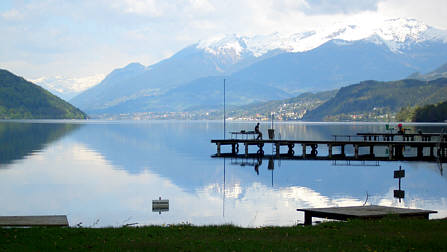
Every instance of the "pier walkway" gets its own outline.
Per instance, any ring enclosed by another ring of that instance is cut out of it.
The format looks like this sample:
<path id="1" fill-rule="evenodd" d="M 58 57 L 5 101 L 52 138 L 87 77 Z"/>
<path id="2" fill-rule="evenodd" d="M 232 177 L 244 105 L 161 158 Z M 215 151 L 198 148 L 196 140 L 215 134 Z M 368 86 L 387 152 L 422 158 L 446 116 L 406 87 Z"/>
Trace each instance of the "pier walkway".
<path id="1" fill-rule="evenodd" d="M 307 159 L 314 160 L 367 160 L 390 161 L 431 161 L 443 162 L 447 161 L 447 143 L 445 135 L 438 133 L 422 134 L 395 134 L 381 133 L 377 134 L 369 133 L 360 133 L 355 136 L 334 136 L 334 140 L 290 140 L 268 139 L 264 140 L 246 139 L 219 139 L 211 140 L 217 147 L 217 153 L 211 157 L 251 157 L 256 156 L 297 160 Z M 265 154 L 264 147 L 267 143 L 272 145 L 272 154 Z M 231 146 L 231 152 L 223 153 L 222 146 Z M 345 148 L 352 148 L 353 150 L 349 155 Z M 287 152 L 281 152 L 282 147 L 287 147 Z M 409 149 L 414 150 L 410 153 L 404 151 Z M 243 154 L 239 154 L 241 145 Z M 257 152 L 248 152 L 254 148 Z M 296 154 L 296 146 L 299 146 L 297 152 L 301 152 Z M 318 153 L 324 148 L 324 152 Z"/>

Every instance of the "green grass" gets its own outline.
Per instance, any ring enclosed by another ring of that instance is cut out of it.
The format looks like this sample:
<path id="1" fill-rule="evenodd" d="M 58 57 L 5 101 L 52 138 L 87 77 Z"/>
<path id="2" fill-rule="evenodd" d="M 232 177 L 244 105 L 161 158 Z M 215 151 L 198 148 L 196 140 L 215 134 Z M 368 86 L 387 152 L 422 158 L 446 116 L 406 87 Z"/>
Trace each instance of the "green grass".
<path id="1" fill-rule="evenodd" d="M 228 225 L 199 227 L 188 225 L 177 225 L 165 227 L 158 226 L 114 228 L 6 228 L 0 229 L 0 251 L 83 251 L 87 250 L 135 251 L 145 250 L 156 251 L 298 251 L 447 251 L 447 220 L 416 220 L 388 218 L 383 220 L 373 221 L 328 222 L 315 226 L 274 227 L 254 228 L 241 228 Z"/>

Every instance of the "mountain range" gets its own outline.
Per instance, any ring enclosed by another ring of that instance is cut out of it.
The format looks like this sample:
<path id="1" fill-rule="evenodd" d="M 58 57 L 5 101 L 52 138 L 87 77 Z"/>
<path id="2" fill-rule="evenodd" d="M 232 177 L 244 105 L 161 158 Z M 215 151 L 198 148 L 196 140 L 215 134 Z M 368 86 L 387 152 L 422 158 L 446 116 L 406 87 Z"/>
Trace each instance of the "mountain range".
<path id="1" fill-rule="evenodd" d="M 447 78 L 447 63 L 446 63 L 436 69 L 435 70 L 425 74 L 418 73 L 414 73 L 407 78 L 409 79 L 428 80 L 434 80 L 440 78 Z"/>
<path id="2" fill-rule="evenodd" d="M 203 41 L 185 48 L 169 58 L 150 66 L 144 66 L 138 63 L 132 63 L 123 68 L 114 70 L 103 81 L 73 98 L 70 102 L 90 114 L 115 114 L 120 113 L 186 111 L 202 109 L 212 109 L 222 105 L 223 95 L 223 80 L 227 82 L 227 100 L 229 105 L 242 105 L 254 102 L 283 99 L 308 91 L 330 90 L 365 80 L 387 81 L 401 79 L 417 72 L 425 73 L 445 63 L 447 58 L 447 31 L 436 29 L 413 19 L 393 19 L 378 24 L 374 27 L 364 27 L 355 25 L 335 26 L 320 30 L 310 31 L 288 35 L 276 34 L 249 37 L 233 35 L 222 38 Z"/>

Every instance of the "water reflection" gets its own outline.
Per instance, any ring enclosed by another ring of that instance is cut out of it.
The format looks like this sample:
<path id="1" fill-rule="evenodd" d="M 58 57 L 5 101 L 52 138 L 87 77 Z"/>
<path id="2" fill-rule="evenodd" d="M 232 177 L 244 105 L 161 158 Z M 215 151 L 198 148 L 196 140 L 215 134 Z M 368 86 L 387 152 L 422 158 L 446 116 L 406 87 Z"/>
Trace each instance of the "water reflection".
<path id="1" fill-rule="evenodd" d="M 0 122 L 0 164 L 9 164 L 17 160 L 20 160 L 33 153 L 39 152 L 41 150 L 46 146 L 66 135 L 81 127 L 81 124 L 59 123 L 33 123 L 9 122 Z"/>
<path id="2" fill-rule="evenodd" d="M 398 190 L 394 190 L 394 198 L 400 199 L 399 200 L 399 204 L 401 201 L 401 199 L 405 198 L 405 191 L 403 190 L 401 190 L 401 181 L 405 176 L 405 171 L 404 169 L 403 171 L 401 166 L 399 166 L 399 170 L 395 170 L 394 173 L 394 178 L 397 179 L 398 179 Z"/>
<path id="3" fill-rule="evenodd" d="M 392 206 L 424 208 L 440 211 L 434 218 L 447 217 L 447 180 L 440 173 L 436 163 L 414 162 L 385 162 L 371 166 L 359 163 L 349 165 L 341 163 L 334 164 L 330 161 L 242 160 L 209 158 L 215 150 L 209 139 L 223 136 L 221 124 L 213 122 L 127 122 L 99 123 L 91 122 L 81 126 L 76 126 L 57 141 L 48 141 L 33 155 L 21 155 L 20 161 L 6 164 L 9 169 L 0 170 L 0 200 L 9 204 L 0 204 L 0 215 L 67 214 L 71 225 L 80 223 L 84 226 L 117 226 L 136 223 L 140 225 L 178 223 L 187 222 L 199 225 L 230 223 L 242 226 L 289 225 L 304 221 L 304 216 L 295 210 L 298 208 L 357 205 L 363 205 L 368 194 L 368 203 Z M 310 137 L 328 138 L 340 131 L 365 131 L 365 126 L 376 130 L 384 125 L 316 124 L 276 124 L 277 129 L 284 136 L 299 138 Z M 405 171 L 405 196 L 400 203 L 394 196 L 396 181 L 391 175 L 400 165 Z M 161 197 L 169 200 L 169 211 L 161 214 L 152 212 L 152 200 Z M 253 127 L 251 123 L 230 123 L 229 130 Z M 261 124 L 261 131 L 269 126 Z"/>

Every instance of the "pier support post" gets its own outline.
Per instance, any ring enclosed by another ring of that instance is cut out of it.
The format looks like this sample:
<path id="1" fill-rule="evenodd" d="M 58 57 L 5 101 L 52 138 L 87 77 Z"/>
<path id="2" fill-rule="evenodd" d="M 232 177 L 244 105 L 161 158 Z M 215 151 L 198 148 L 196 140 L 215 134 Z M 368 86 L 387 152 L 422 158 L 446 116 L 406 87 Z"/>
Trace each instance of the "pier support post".
<path id="1" fill-rule="evenodd" d="M 245 143 L 245 156 L 248 156 L 248 145 L 249 144 Z"/>
<path id="2" fill-rule="evenodd" d="M 357 159 L 359 158 L 359 145 L 355 144 L 357 145 L 354 145 L 354 149 L 355 153 L 354 155 L 356 160 Z"/>
<path id="3" fill-rule="evenodd" d="M 418 146 L 417 149 L 417 156 L 418 158 L 422 158 L 423 156 L 423 146 Z"/>
<path id="4" fill-rule="evenodd" d="M 302 157 L 305 158 L 306 158 L 306 144 L 302 144 Z"/>
<path id="5" fill-rule="evenodd" d="M 392 160 L 393 158 L 393 153 L 394 149 L 393 151 L 393 145 L 390 144 L 389 147 L 389 160 Z"/>
<path id="6" fill-rule="evenodd" d="M 310 213 L 306 212 L 305 213 L 305 218 L 304 225 L 312 225 L 312 215 Z"/>
<path id="7" fill-rule="evenodd" d="M 221 155 L 221 144 L 219 143 L 217 143 L 217 156 L 220 157 Z"/>
<path id="8" fill-rule="evenodd" d="M 370 156 L 372 157 L 376 156 L 374 154 L 374 145 L 370 145 Z"/>
<path id="9" fill-rule="evenodd" d="M 341 155 L 344 156 L 345 156 L 345 145 L 343 144 L 339 147 L 341 147 Z"/>
<path id="10" fill-rule="evenodd" d="M 311 149 L 311 154 L 314 158 L 315 157 L 318 155 L 318 149 L 317 151 L 318 145 L 316 144 L 312 144 L 310 145 L 312 150 Z"/>
<path id="11" fill-rule="evenodd" d="M 288 154 L 289 156 L 293 156 L 294 154 L 294 149 L 293 151 L 294 145 L 295 144 L 288 144 Z"/>
<path id="12" fill-rule="evenodd" d="M 275 145 L 277 146 L 275 146 L 276 148 L 276 156 L 279 157 L 280 155 L 280 144 L 278 141 Z"/>
<path id="13" fill-rule="evenodd" d="M 328 144 L 328 157 L 331 158 L 332 158 L 332 144 Z"/>
<path id="14" fill-rule="evenodd" d="M 434 158 L 434 148 L 432 145 L 430 148 L 430 158 Z"/>

